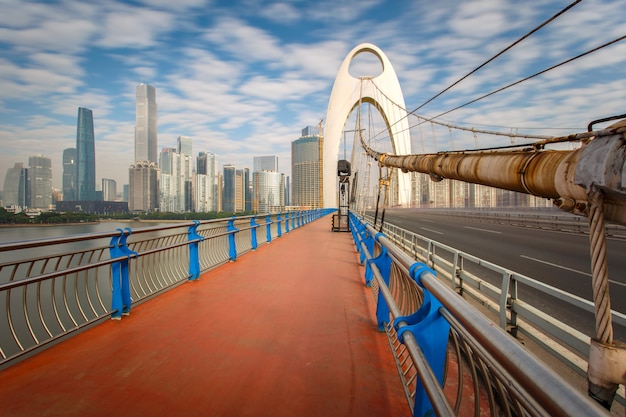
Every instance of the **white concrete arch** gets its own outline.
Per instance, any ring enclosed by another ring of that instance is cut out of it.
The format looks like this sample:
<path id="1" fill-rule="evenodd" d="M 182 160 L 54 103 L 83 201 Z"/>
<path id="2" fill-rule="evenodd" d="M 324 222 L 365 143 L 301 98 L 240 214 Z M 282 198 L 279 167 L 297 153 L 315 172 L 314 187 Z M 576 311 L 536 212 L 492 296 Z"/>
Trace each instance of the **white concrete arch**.
<path id="1" fill-rule="evenodd" d="M 372 44 L 365 43 L 357 46 L 348 54 L 339 69 L 331 94 L 328 107 L 324 133 L 323 156 L 323 197 L 324 207 L 337 207 L 337 164 L 341 137 L 346 122 L 353 109 L 362 101 L 376 106 L 381 113 L 387 125 L 395 154 L 400 155 L 411 154 L 410 135 L 404 100 L 398 79 L 392 65 L 381 49 Z M 369 82 L 361 84 L 361 79 L 352 76 L 348 71 L 353 58 L 362 53 L 370 53 L 378 58 L 382 66 L 382 71 L 379 75 L 371 77 L 376 86 L 389 98 L 379 101 L 376 97 L 380 97 L 373 83 Z M 410 174 L 398 173 L 398 196 L 397 201 L 404 206 L 408 206 L 411 199 L 411 191 Z"/>

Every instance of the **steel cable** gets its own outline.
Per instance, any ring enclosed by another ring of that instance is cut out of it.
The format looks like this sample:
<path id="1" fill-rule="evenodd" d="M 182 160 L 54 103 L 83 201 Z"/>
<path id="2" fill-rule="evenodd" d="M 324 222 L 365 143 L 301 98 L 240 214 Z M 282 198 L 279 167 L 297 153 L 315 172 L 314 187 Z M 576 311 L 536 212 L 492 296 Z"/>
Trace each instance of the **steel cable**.
<path id="1" fill-rule="evenodd" d="M 603 213 L 603 199 L 602 192 L 594 185 L 588 195 L 590 204 L 589 223 L 590 230 L 589 232 L 592 275 L 593 297 L 595 309 L 596 323 L 596 338 L 600 341 L 609 345 L 613 343 L 613 330 L 610 303 L 606 248 L 605 229 Z"/>

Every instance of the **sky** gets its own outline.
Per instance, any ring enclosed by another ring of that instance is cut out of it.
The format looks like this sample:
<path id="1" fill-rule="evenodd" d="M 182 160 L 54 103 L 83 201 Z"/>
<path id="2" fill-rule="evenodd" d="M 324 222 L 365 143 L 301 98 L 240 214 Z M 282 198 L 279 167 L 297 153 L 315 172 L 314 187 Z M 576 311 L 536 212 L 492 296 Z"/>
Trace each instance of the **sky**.
<path id="1" fill-rule="evenodd" d="M 29 156 L 43 154 L 52 159 L 54 187 L 62 187 L 62 150 L 76 146 L 77 107 L 91 108 L 94 114 L 97 187 L 103 178 L 116 179 L 119 191 L 128 181 L 128 168 L 134 161 L 135 88 L 141 82 L 156 87 L 158 110 L 158 148 L 175 147 L 178 136 L 192 136 L 194 156 L 200 151 L 217 153 L 220 166 L 227 164 L 251 168 L 253 156 L 278 155 L 280 171 L 290 175 L 291 142 L 300 137 L 302 128 L 325 121 L 330 94 L 340 65 L 350 51 L 361 43 L 374 43 L 386 54 L 399 78 L 407 110 L 413 110 L 571 3 L 567 0 L 535 0 L 528 2 L 508 0 L 444 0 L 433 2 L 410 0 L 295 0 L 282 2 L 258 0 L 157 0 L 50 1 L 0 0 L 0 187 L 4 184 L 5 171 L 19 161 L 27 165 Z M 626 113 L 626 40 L 442 117 L 442 121 L 464 126 L 557 135 L 584 131 L 590 120 Z M 626 0 L 583 0 L 566 13 L 417 112 L 430 118 L 520 79 L 625 35 Z M 360 54 L 350 68 L 357 75 L 376 75 L 379 63 Z M 445 137 L 425 139 L 438 150 L 479 144 L 470 138 L 452 143 Z"/>

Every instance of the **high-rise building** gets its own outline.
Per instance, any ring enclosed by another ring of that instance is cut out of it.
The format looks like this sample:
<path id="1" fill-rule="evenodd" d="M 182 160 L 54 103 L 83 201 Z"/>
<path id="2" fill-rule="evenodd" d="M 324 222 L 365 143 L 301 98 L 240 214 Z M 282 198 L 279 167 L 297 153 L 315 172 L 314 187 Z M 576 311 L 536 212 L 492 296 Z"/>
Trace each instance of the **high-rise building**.
<path id="1" fill-rule="evenodd" d="M 63 201 L 76 201 L 76 148 L 68 148 L 63 150 L 63 176 L 62 183 Z"/>
<path id="2" fill-rule="evenodd" d="M 135 161 L 145 161 L 153 163 L 158 163 L 157 122 L 157 114 L 156 91 L 153 86 L 142 83 L 136 87 L 136 115 L 135 138 Z"/>
<path id="3" fill-rule="evenodd" d="M 183 136 L 179 136 L 177 142 L 177 150 L 179 154 L 188 155 L 186 156 L 191 156 L 193 155 L 192 150 L 192 138 L 190 137 Z"/>
<path id="4" fill-rule="evenodd" d="M 129 208 L 131 212 L 149 212 L 157 210 L 159 206 L 158 167 L 155 163 L 145 162 L 139 162 L 129 167 Z"/>
<path id="5" fill-rule="evenodd" d="M 270 171 L 274 172 L 278 172 L 278 156 L 257 156 L 253 158 L 253 172 Z"/>
<path id="6" fill-rule="evenodd" d="M 28 175 L 30 195 L 30 208 L 49 209 L 52 204 L 52 176 L 51 159 L 43 155 L 37 155 L 29 157 L 29 175 Z"/>
<path id="7" fill-rule="evenodd" d="M 215 154 L 206 152 L 199 152 L 197 160 L 196 177 L 196 211 L 201 212 L 207 212 L 218 211 L 219 197 L 218 179 L 219 177 L 217 157 Z"/>
<path id="8" fill-rule="evenodd" d="M 75 201 L 96 201 L 95 176 L 95 140 L 93 118 L 92 110 L 83 107 L 79 107 L 78 114 L 76 144 L 76 188 Z"/>
<path id="9" fill-rule="evenodd" d="M 266 171 L 253 172 L 253 209 L 257 214 L 276 213 L 284 212 L 285 207 L 284 195 L 285 183 L 285 178 L 284 174 L 265 170 Z"/>
<path id="10" fill-rule="evenodd" d="M 188 212 L 194 210 L 193 176 L 194 164 L 191 156 L 177 152 L 177 149 L 171 148 L 164 148 L 160 156 L 160 162 L 159 207 L 162 212 Z"/>
<path id="11" fill-rule="evenodd" d="M 224 212 L 229 212 L 234 213 L 236 210 L 235 204 L 236 198 L 236 167 L 232 165 L 224 165 L 223 170 L 223 182 L 222 203 L 222 207 Z"/>
<path id="12" fill-rule="evenodd" d="M 29 207 L 30 201 L 28 174 L 28 169 L 23 167 L 23 163 L 15 163 L 14 167 L 8 168 L 5 177 L 3 191 L 3 205 L 6 207 L 14 207 L 25 208 Z"/>
<path id="13" fill-rule="evenodd" d="M 310 134 L 315 132 L 312 127 L 308 127 L 302 130 L 303 136 L 292 142 L 292 205 L 298 206 L 302 208 L 323 208 L 322 175 L 322 163 L 323 141 L 322 137 L 318 134 Z"/>
<path id="14" fill-rule="evenodd" d="M 116 181 L 112 179 L 108 179 L 102 178 L 102 187 L 103 201 L 116 201 L 117 190 L 116 185 Z"/>

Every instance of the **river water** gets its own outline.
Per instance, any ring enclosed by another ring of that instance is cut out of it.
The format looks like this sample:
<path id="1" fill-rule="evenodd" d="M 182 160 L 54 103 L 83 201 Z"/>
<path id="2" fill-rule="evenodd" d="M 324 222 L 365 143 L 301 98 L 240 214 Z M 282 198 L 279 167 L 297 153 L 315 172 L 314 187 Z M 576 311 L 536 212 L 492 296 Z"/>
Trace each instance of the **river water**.
<path id="1" fill-rule="evenodd" d="M 132 228 L 130 229 L 151 227 L 168 224 L 168 223 L 134 221 L 122 222 L 108 222 L 77 224 L 66 225 L 34 226 L 27 225 L 17 226 L 6 226 L 0 227 L 0 243 L 66 236 L 70 235 L 88 233 L 109 232 L 114 231 L 118 228 Z"/>

